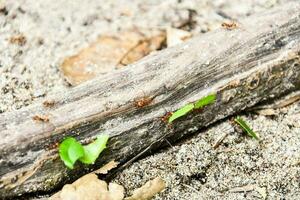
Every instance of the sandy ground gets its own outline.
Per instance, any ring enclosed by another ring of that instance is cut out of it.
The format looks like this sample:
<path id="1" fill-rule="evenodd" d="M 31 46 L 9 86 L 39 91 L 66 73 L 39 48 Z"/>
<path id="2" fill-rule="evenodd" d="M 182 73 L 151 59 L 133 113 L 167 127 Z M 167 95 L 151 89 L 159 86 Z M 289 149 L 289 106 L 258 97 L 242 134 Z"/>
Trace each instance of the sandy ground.
<path id="1" fill-rule="evenodd" d="M 156 199 L 171 199 L 175 200 L 208 199 L 286 199 L 293 200 L 300 199 L 300 106 L 299 102 L 290 107 L 282 109 L 280 114 L 272 118 L 253 114 L 249 114 L 242 116 L 260 136 L 260 141 L 255 140 L 236 131 L 230 120 L 226 120 L 206 130 L 179 144 L 170 146 L 167 150 L 145 158 L 135 163 L 116 177 L 115 181 L 124 185 L 130 191 L 150 179 L 159 176 L 166 180 L 168 186 L 164 192 L 158 195 Z M 212 147 L 223 134 L 229 134 L 216 150 Z"/>
<path id="2" fill-rule="evenodd" d="M 219 27 L 226 18 L 238 19 L 267 9 L 288 2 L 288 0 L 191 0 L 187 1 L 181 0 L 120 0 L 108 1 L 92 0 L 88 1 L 70 0 L 55 1 L 51 0 L 21 0 L 17 1 L 0 1 L 0 113 L 15 110 L 33 103 L 50 94 L 69 88 L 60 72 L 59 66 L 65 57 L 75 54 L 79 50 L 95 40 L 99 35 L 133 27 L 146 28 L 153 28 L 180 27 L 195 34 L 204 34 Z M 251 114 L 244 116 L 263 139 L 259 142 L 236 132 L 228 120 L 214 126 L 177 145 L 173 144 L 170 148 L 135 163 L 113 180 L 121 183 L 130 190 L 157 176 L 162 176 L 167 182 L 168 188 L 155 199 L 265 199 L 300 199 L 300 115 L 300 105 L 297 103 L 283 110 L 280 114 L 272 118 Z M 228 136 L 218 148 L 214 150 L 211 146 L 223 132 L 228 132 Z M 242 186 L 246 188 L 236 188 Z"/>

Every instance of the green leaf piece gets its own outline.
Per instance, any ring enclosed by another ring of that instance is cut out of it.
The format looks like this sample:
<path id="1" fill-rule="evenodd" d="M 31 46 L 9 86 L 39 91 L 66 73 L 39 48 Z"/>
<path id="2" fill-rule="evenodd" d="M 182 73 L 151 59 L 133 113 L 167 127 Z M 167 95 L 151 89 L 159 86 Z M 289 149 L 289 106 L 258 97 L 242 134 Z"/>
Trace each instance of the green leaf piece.
<path id="1" fill-rule="evenodd" d="M 59 154 L 61 159 L 68 168 L 73 169 L 74 167 L 75 162 L 81 157 L 84 155 L 84 150 L 81 144 L 76 141 L 76 139 L 69 137 L 70 138 L 66 138 L 59 146 Z"/>
<path id="2" fill-rule="evenodd" d="M 193 104 L 195 105 L 195 109 L 198 109 L 210 104 L 214 103 L 216 99 L 216 94 L 211 94 L 202 98 L 195 102 L 197 103 Z"/>
<path id="3" fill-rule="evenodd" d="M 255 139 L 259 140 L 259 137 L 257 135 L 249 126 L 242 118 L 238 116 L 238 117 L 235 118 L 235 122 L 240 125 L 243 130 L 251 137 L 255 138 Z"/>
<path id="4" fill-rule="evenodd" d="M 97 137 L 97 139 L 93 142 L 83 147 L 84 149 L 84 156 L 80 158 L 80 160 L 82 163 L 89 164 L 93 164 L 95 161 L 99 156 L 102 151 L 106 148 L 106 144 L 109 138 L 109 136 L 105 134 Z"/>
<path id="5" fill-rule="evenodd" d="M 185 115 L 189 112 L 193 110 L 194 108 L 194 104 L 190 103 L 179 109 L 171 115 L 171 116 L 168 120 L 169 124 L 170 123 L 176 119 Z"/>

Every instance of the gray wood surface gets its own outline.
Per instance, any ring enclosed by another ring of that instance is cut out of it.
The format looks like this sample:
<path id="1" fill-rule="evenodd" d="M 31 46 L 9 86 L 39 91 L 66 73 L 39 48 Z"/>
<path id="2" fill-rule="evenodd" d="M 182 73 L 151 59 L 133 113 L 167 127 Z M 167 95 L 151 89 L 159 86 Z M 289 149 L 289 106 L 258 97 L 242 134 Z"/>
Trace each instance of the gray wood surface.
<path id="1" fill-rule="evenodd" d="M 54 107 L 44 107 L 43 101 L 35 104 L 14 112 L 8 112 L 0 115 L 0 198 L 9 197 L 35 192 L 46 192 L 60 187 L 63 183 L 71 181 L 92 170 L 96 169 L 104 163 L 112 159 L 124 163 L 145 151 L 157 149 L 166 137 L 171 140 L 177 140 L 230 115 L 234 114 L 263 101 L 284 95 L 300 88 L 300 4 L 288 4 L 286 6 L 240 20 L 236 29 L 228 31 L 224 28 L 196 37 L 185 43 L 153 54 L 136 63 L 116 72 L 104 75 L 67 91 L 48 97 L 44 101 L 54 101 Z M 61 141 L 65 136 L 72 136 L 87 144 L 100 133 L 106 133 L 110 135 L 108 147 L 94 165 L 85 166 L 77 164 L 75 170 L 68 170 L 58 158 L 56 143 Z M 193 112 L 169 125 L 160 119 L 169 111 L 174 111 L 189 102 L 193 102 L 211 93 L 217 93 L 217 102 L 201 110 Z M 149 105 L 137 108 L 136 103 L 146 97 L 152 99 Z M 36 115 L 49 117 L 49 121 L 44 122 L 31 119 Z"/>

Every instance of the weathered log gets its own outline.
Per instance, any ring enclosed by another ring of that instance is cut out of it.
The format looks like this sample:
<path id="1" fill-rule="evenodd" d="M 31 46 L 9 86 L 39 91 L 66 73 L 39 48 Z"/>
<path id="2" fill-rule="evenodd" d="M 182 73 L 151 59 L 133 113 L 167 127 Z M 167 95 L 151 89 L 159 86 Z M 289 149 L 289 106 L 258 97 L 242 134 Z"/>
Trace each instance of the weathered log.
<path id="1" fill-rule="evenodd" d="M 263 14 L 256 15 L 240 21 L 236 29 L 228 30 L 224 28 L 195 38 L 186 43 L 157 53 L 149 56 L 139 62 L 119 71 L 105 75 L 64 92 L 48 97 L 44 100 L 54 101 L 54 105 L 45 106 L 40 102 L 17 111 L 0 114 L 0 164 L 0 198 L 11 197 L 37 191 L 49 191 L 88 172 L 97 168 L 111 159 L 124 163 L 144 150 L 156 149 L 165 137 L 175 140 L 192 133 L 221 119 L 254 105 L 259 102 L 283 95 L 300 88 L 300 4 L 296 3 L 284 6 Z M 75 170 L 68 170 L 58 158 L 57 149 L 54 144 L 61 141 L 66 136 L 74 136 L 82 142 L 89 142 L 99 133 L 106 133 L 110 135 L 108 147 L 94 165 L 86 166 L 77 163 Z M 217 101 L 213 104 L 179 119 L 170 126 L 160 119 L 169 111 L 174 111 L 189 102 L 193 102 L 210 93 L 217 93 Z M 145 97 L 152 99 L 151 104 L 139 108 L 135 103 Z M 32 119 L 35 115 L 45 115 L 49 118 L 48 122 L 37 121 Z"/>

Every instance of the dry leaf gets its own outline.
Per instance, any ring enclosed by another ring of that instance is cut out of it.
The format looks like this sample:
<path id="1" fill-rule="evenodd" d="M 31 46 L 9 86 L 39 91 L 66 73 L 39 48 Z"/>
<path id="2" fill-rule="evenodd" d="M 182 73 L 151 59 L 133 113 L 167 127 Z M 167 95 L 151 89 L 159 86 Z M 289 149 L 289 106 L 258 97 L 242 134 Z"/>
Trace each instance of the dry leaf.
<path id="1" fill-rule="evenodd" d="M 192 34 L 189 32 L 179 29 L 171 28 L 167 28 L 167 46 L 169 47 L 179 44 L 188 39 L 192 37 Z"/>
<path id="2" fill-rule="evenodd" d="M 140 40 L 138 44 L 127 52 L 121 59 L 119 63 L 120 64 L 119 67 L 122 66 L 124 66 L 132 63 L 144 57 L 150 53 L 151 52 L 161 48 L 166 38 L 165 32 L 164 34 L 162 31 L 162 33 L 153 37 Z"/>
<path id="3" fill-rule="evenodd" d="M 165 34 L 160 31 L 154 31 L 146 30 L 145 33 L 134 31 L 124 31 L 117 33 L 114 35 L 103 35 L 99 37 L 97 41 L 96 41 L 86 48 L 83 49 L 76 55 L 66 58 L 61 65 L 61 70 L 67 81 L 72 85 L 77 85 L 83 82 L 91 79 L 100 74 L 103 74 L 112 71 L 118 67 L 126 65 L 136 61 L 155 50 L 160 49 L 165 39 Z"/>
<path id="4" fill-rule="evenodd" d="M 99 180 L 95 174 L 88 174 L 73 182 L 75 183 L 65 185 L 60 192 L 57 193 L 50 198 L 52 200 L 122 200 L 124 197 L 124 190 L 123 186 L 113 183 L 109 184 L 109 186 L 107 189 L 107 183 L 104 181 Z"/>
<path id="5" fill-rule="evenodd" d="M 93 173 L 100 174 L 107 174 L 109 170 L 110 171 L 112 169 L 117 167 L 119 163 L 120 162 L 117 162 L 113 160 L 103 166 L 99 169 L 94 171 Z"/>
<path id="6" fill-rule="evenodd" d="M 146 200 L 150 199 L 158 193 L 162 191 L 165 187 L 166 186 L 164 180 L 159 177 L 156 178 L 147 182 L 146 184 L 139 188 L 133 191 L 133 195 L 130 197 L 125 198 L 125 200 Z"/>

